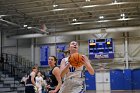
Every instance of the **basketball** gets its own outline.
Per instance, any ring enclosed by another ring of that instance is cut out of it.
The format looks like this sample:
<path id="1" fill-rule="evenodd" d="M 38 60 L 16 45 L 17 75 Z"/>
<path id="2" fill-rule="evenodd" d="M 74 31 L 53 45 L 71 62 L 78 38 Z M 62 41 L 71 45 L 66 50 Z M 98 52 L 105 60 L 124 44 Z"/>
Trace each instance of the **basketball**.
<path id="1" fill-rule="evenodd" d="M 82 55 L 78 53 L 75 53 L 70 55 L 68 60 L 73 67 L 81 67 L 83 65 L 82 61 L 83 59 Z"/>

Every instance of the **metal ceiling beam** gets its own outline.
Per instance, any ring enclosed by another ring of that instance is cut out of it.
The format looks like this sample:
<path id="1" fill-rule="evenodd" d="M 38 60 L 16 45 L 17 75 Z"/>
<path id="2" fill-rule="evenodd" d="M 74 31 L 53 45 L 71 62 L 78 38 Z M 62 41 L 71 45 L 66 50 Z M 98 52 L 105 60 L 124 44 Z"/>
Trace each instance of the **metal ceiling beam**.
<path id="1" fill-rule="evenodd" d="M 42 19 L 43 22 L 45 22 L 48 27 L 51 26 L 51 25 L 47 24 L 50 23 L 52 24 L 52 27 L 54 23 L 55 24 L 58 26 L 59 24 L 59 26 L 63 24 L 63 22 L 65 26 L 66 24 L 69 25 L 69 23 L 72 23 L 72 19 L 71 18 L 71 22 L 68 22 L 62 19 L 62 21 L 58 21 L 61 19 L 58 20 L 54 19 L 56 20 L 49 20 L 48 22 L 48 19 L 46 23 L 44 18 L 44 20 Z M 96 22 L 100 19 L 92 17 L 92 19 L 89 18 L 89 19 L 82 17 L 86 20 L 78 20 L 78 22 L 83 22 L 84 23 L 85 21 L 85 25 L 87 23 L 87 24 L 96 23 L 98 23 Z M 114 17 L 105 18 L 104 20 L 108 20 L 108 22 L 113 22 L 120 21 L 124 21 L 122 20 L 116 20 L 120 18 L 118 15 L 118 18 L 112 18 Z M 129 20 L 134 20 L 135 22 L 136 19 L 140 20 L 140 19 L 137 19 L 140 17 L 136 16 L 133 16 L 128 18 L 133 18 Z M 33 24 L 36 25 L 40 25 L 38 24 Z M 111 18 L 112 19 L 108 19 L 110 18 Z M 55 23 L 52 22 L 54 21 Z M 40 21 L 41 21 L 41 20 L 40 19 Z M 88 21 L 89 22 L 87 22 L 87 21 Z M 104 22 L 105 22 L 106 21 L 104 21 Z"/>
<path id="2" fill-rule="evenodd" d="M 99 10 L 95 12 L 115 11 L 118 10 L 118 9 L 109 9 L 109 10 L 108 9 L 107 10 Z M 65 16 L 69 14 L 71 15 L 71 14 L 74 14 L 75 12 L 72 13 L 66 13 L 66 14 L 57 14 L 57 16 Z M 126 10 L 129 10 L 132 9 L 132 8 L 135 9 L 135 7 L 129 7 L 129 8 L 121 8 L 121 9 L 125 9 L 125 12 L 127 12 Z M 55 17 L 56 15 L 47 15 L 47 17 Z M 82 12 L 76 12 L 76 14 L 82 13 Z M 49 19 L 51 19 L 51 18 L 48 18 L 47 21 L 49 21 Z M 39 17 L 33 17 L 33 18 L 39 18 Z M 93 12 L 93 11 L 88 11 L 88 12 Z M 43 16 L 40 16 L 43 17 Z M 120 10 L 120 9 L 119 9 Z M 134 11 L 133 11 L 134 12 Z M 136 11 L 135 11 L 136 12 Z M 89 15 L 88 16 L 89 16 Z M 45 17 L 44 17 L 45 18 Z M 18 19 L 18 18 L 17 19 Z M 54 18 L 53 19 L 54 19 Z"/>
<path id="3" fill-rule="evenodd" d="M 76 25 L 80 27 L 82 27 L 86 26 L 85 29 L 87 29 L 88 25 L 90 29 L 94 29 L 92 28 L 96 29 L 94 28 L 99 28 L 99 24 L 101 23 L 102 25 L 108 25 L 109 26 L 110 24 L 110 27 L 114 27 L 115 24 L 119 24 L 119 26 L 123 26 L 122 23 L 126 22 L 130 23 L 131 22 L 132 23 L 133 20 L 133 24 L 137 24 L 134 26 L 136 26 L 140 25 L 139 21 L 137 20 L 140 20 L 139 18 L 136 19 L 137 18 L 124 20 L 117 19 L 111 20 L 98 21 L 82 22 L 72 23 L 66 24 L 68 23 L 62 24 L 58 23 L 58 24 L 55 23 L 51 25 L 47 24 L 46 24 L 49 29 L 48 30 L 49 32 L 53 32 L 55 28 L 56 29 L 59 31 L 66 31 L 66 28 L 68 32 L 70 29 L 71 28 L 75 28 Z M 132 24 L 128 25 L 128 26 L 132 26 Z M 95 26 L 98 25 L 98 27 Z M 106 27 L 108 26 L 104 26 Z"/>
<path id="4" fill-rule="evenodd" d="M 48 21 L 53 20 L 57 23 L 57 21 L 55 21 L 59 19 L 58 17 L 58 19 L 55 19 L 54 18 L 55 16 L 57 18 L 57 15 L 60 16 L 67 16 L 68 14 L 72 15 L 70 14 L 74 14 L 72 13 L 67 13 L 67 15 L 65 14 L 61 14 L 53 15 L 47 15 L 47 22 Z M 119 16 L 121 14 L 117 13 L 111 13 L 113 12 L 109 13 L 111 14 L 118 15 L 118 17 L 121 17 Z M 39 20 L 41 21 L 45 20 L 43 19 L 46 18 L 46 16 L 41 16 L 41 18 L 44 18 Z M 136 9 L 134 8 L 136 7 L 133 7 L 129 8 L 125 8 L 129 10 L 132 8 Z M 112 10 L 108 10 L 110 11 L 115 11 L 117 9 L 110 9 Z M 102 14 L 105 16 L 108 16 L 110 14 Z M 88 17 L 89 19 L 89 15 L 87 16 L 80 16 L 83 17 Z M 133 11 L 133 13 L 137 13 L 137 11 Z M 78 12 L 78 13 L 82 15 L 82 12 Z M 65 19 L 64 20 L 68 18 L 65 18 L 60 18 L 61 19 Z M 38 17 L 32 17 L 35 18 L 40 18 Z M 74 17 L 69 17 L 69 18 L 73 18 Z M 63 22 L 58 22 L 58 23 L 62 23 Z M 91 12 L 93 11 L 89 11 L 87 12 Z M 94 19 L 93 17 L 90 18 Z M 15 19 L 18 20 L 18 19 L 19 18 Z M 51 18 L 52 17 L 53 17 L 53 19 Z M 100 15 L 102 15 L 101 13 Z M 96 19 L 98 18 L 94 18 Z M 30 20 L 29 22 L 31 22 Z M 101 9 L 101 11 L 102 11 L 102 10 Z M 104 10 L 103 9 L 103 11 L 104 11 Z M 98 12 L 99 12 L 99 11 L 98 10 Z M 128 16 L 129 18 L 129 15 Z M 108 19 L 108 18 L 107 17 L 107 19 Z M 79 20 L 78 19 L 78 21 L 79 21 Z M 66 22 L 67 22 L 67 21 L 66 20 Z"/>
<path id="5" fill-rule="evenodd" d="M 51 18 L 51 16 L 50 17 L 46 16 L 48 17 L 44 16 L 40 16 L 41 19 L 39 20 L 42 21 L 46 19 L 44 18 L 48 18 L 47 21 L 55 21 L 57 24 L 58 21 L 57 20 L 61 20 L 61 22 L 66 22 L 68 21 L 63 21 L 67 19 L 66 17 L 62 18 L 57 18 L 57 16 L 56 15 L 52 15 L 54 17 L 56 17 L 56 19 L 55 18 Z M 116 16 L 108 17 L 106 16 L 111 15 L 118 15 L 118 19 L 120 16 L 119 17 L 120 13 L 112 13 L 106 14 L 108 13 L 104 14 L 99 14 L 106 17 L 105 19 L 107 19 L 112 18 L 110 19 L 116 18 Z M 84 21 L 87 16 L 87 20 L 86 21 L 90 20 L 90 21 L 92 20 L 88 17 L 90 16 L 84 15 L 82 17 L 82 13 L 80 17 L 84 18 Z M 20 19 L 17 18 L 18 19 L 13 19 L 13 21 L 16 20 L 14 21 L 18 20 L 22 20 L 21 19 L 24 20 L 24 18 L 18 18 Z M 70 19 L 73 19 L 75 17 L 69 16 Z M 95 19 L 98 20 L 98 18 L 90 17 L 95 20 Z M 40 18 L 38 17 L 31 17 L 34 18 Z M 136 13 L 136 11 L 133 11 L 133 13 Z M 70 13 L 70 14 L 74 14 L 75 13 Z M 30 22 L 31 22 L 31 20 L 27 21 Z M 73 21 L 71 20 L 70 20 L 71 22 Z M 62 16 L 64 15 L 63 13 Z M 78 21 L 80 21 L 79 19 Z M 60 13 L 60 15 L 61 15 L 61 14 Z M 75 15 L 76 15 L 77 14 L 75 14 Z M 65 14 L 65 16 L 66 16 L 66 15 Z"/>
<path id="6" fill-rule="evenodd" d="M 49 26 L 49 28 L 55 25 L 55 29 L 57 26 L 57 28 L 61 27 L 65 28 L 64 27 L 68 26 L 72 25 L 70 26 L 77 25 L 81 25 L 81 26 L 85 24 L 95 24 L 100 23 L 104 24 L 108 23 L 109 24 L 113 24 L 111 22 L 123 22 L 127 21 L 127 22 L 131 21 L 135 21 L 140 20 L 140 18 L 129 18 L 125 20 L 126 19 L 122 20 L 118 18 L 118 19 L 104 20 L 89 20 L 86 22 L 82 21 L 74 23 L 70 22 L 72 23 L 68 23 L 62 24 L 65 22 L 57 22 L 50 24 L 52 25 L 46 24 L 48 28 Z M 36 25 L 40 25 L 38 24 L 33 24 Z M 48 30 L 51 31 L 51 29 Z M 120 24 L 121 24 L 122 23 L 120 23 Z"/>
<path id="7" fill-rule="evenodd" d="M 22 2 L 19 2 L 19 1 L 18 2 L 15 2 L 15 0 L 14 0 L 14 2 L 12 1 L 12 2 L 8 2 L 8 1 L 6 2 L 7 4 L 6 5 L 2 5 L 2 6 L 6 6 L 7 7 L 7 6 L 10 6 L 13 5 L 16 6 L 16 5 L 32 4 L 32 3 L 42 2 L 41 0 L 33 0 L 33 1 L 32 0 L 29 1 L 29 0 L 26 1 L 26 0 L 22 1 Z M 47 0 L 45 0 L 47 2 Z M 48 1 L 49 1 L 49 0 Z"/>
<path id="8" fill-rule="evenodd" d="M 71 10 L 69 11 L 80 9 L 78 8 L 82 8 L 83 7 L 73 7 L 69 8 L 61 8 L 63 9 L 59 11 L 66 11 Z M 92 7 L 86 7 L 90 9 L 91 8 L 101 7 L 112 6 L 116 6 L 116 4 L 108 4 L 104 5 L 99 5 Z M 30 15 L 32 14 L 38 13 L 42 13 L 46 12 L 44 13 L 50 12 L 54 12 L 53 8 L 52 10 L 47 11 L 33 12 L 29 13 L 25 12 Z M 102 11 L 113 10 L 111 9 L 102 9 Z M 127 9 L 128 7 L 124 8 L 119 8 L 119 10 L 122 9 Z M 136 3 L 140 3 L 140 2 L 136 2 Z M 118 10 L 117 7 L 116 10 Z M 20 9 L 19 9 L 19 10 L 23 11 Z M 131 1 L 130 4 L 132 3 Z M 125 4 L 124 2 L 123 4 Z M 87 8 L 85 8 L 85 9 L 86 9 Z M 25 9 L 24 8 L 24 10 L 25 10 Z M 95 11 L 96 11 L 96 10 L 95 9 Z M 83 9 L 84 9 L 84 8 L 83 8 Z"/>
<path id="9" fill-rule="evenodd" d="M 49 15 L 45 16 L 46 15 L 42 16 L 33 16 L 33 18 L 48 18 L 48 20 L 57 20 L 55 19 L 54 18 L 54 17 L 61 16 L 65 16 L 75 14 L 74 16 L 79 16 L 79 15 L 83 17 L 89 17 L 89 15 L 85 15 L 81 12 L 72 13 L 70 12 L 65 14 Z M 116 15 L 120 16 L 120 15 L 119 11 L 118 13 L 114 12 L 115 13 L 112 12 L 110 13 L 101 13 L 100 15 L 108 16 L 109 14 L 109 16 L 112 15 Z M 132 11 L 131 13 L 137 13 L 137 11 Z M 94 17 L 96 15 L 91 15 L 91 17 Z M 73 18 L 71 15 L 69 18 Z M 87 11 L 90 12 L 94 12 L 92 11 Z M 127 13 L 126 10 L 125 13 Z M 114 10 L 109 10 L 112 11 Z M 101 11 L 96 11 L 99 12 Z M 56 18 L 59 19 L 61 18 Z M 62 18 L 65 19 L 67 18 Z M 129 15 L 129 12 L 128 13 Z M 137 14 L 135 14 L 135 15 L 136 15 Z M 53 19 L 50 19 L 51 18 Z"/>
<path id="10" fill-rule="evenodd" d="M 41 21 L 42 19 L 42 21 L 46 19 L 44 18 L 48 18 L 47 21 L 53 22 L 54 20 L 57 24 L 57 21 L 59 23 L 58 19 L 59 20 L 61 20 L 60 23 L 67 22 L 67 19 L 66 21 L 67 18 L 57 18 L 58 17 L 54 15 L 56 17 L 56 20 L 53 16 L 52 18 L 50 17 L 40 17 L 43 18 L 39 20 Z M 94 16 L 90 17 L 87 15 L 86 15 L 81 16 L 83 15 L 79 16 L 82 17 L 76 21 L 83 21 L 84 18 L 84 21 L 92 21 L 99 20 L 98 16 Z M 100 14 L 100 15 L 105 16 L 106 21 L 108 19 L 113 19 L 120 18 L 120 13 L 112 13 L 108 14 Z M 132 17 L 130 18 L 135 17 L 139 17 L 139 15 L 135 15 L 131 16 L 133 15 L 129 16 L 130 15 L 126 16 L 129 18 Z M 67 17 L 72 20 L 68 20 L 72 22 L 73 17 L 74 18 L 78 18 L 75 16 L 72 17 L 71 15 L 70 17 Z M 117 15 L 115 16 L 107 17 L 111 15 Z M 67 16 L 66 14 L 65 16 Z M 134 12 L 134 11 L 133 10 L 133 12 Z M 136 12 L 135 11 L 135 13 L 136 13 Z M 76 15 L 76 14 L 75 13 L 75 15 Z"/>
<path id="11" fill-rule="evenodd" d="M 77 16 L 77 15 L 81 15 L 84 14 L 83 12 L 77 12 L 76 13 L 74 12 L 72 13 L 72 12 L 66 13 L 66 14 L 63 14 L 61 13 L 61 14 L 57 14 L 57 15 L 47 15 L 47 16 L 34 16 L 32 18 L 47 18 L 47 21 L 49 21 L 49 20 L 58 20 L 59 18 L 57 16 L 67 16 L 67 15 L 72 15 L 72 14 L 75 14 Z M 119 12 L 117 13 L 115 12 L 115 13 L 114 12 L 112 13 L 111 11 L 115 11 L 120 9 L 109 9 L 109 10 L 106 10 L 108 13 L 105 13 L 105 14 L 100 14 L 100 15 L 105 15 L 105 16 L 108 16 L 108 15 L 117 15 L 120 16 L 120 13 Z M 130 9 L 134 9 L 135 10 L 135 7 L 124 8 L 125 10 L 127 10 L 127 9 L 130 10 Z M 95 12 L 105 12 L 105 10 L 99 10 Z M 89 15 L 85 15 L 81 17 L 89 17 Z M 131 13 L 137 13 L 137 11 L 132 11 Z M 63 18 L 60 18 L 60 19 L 68 19 L 66 17 Z M 93 12 L 93 11 L 87 11 L 87 12 Z M 70 16 L 69 18 L 74 18 Z M 54 19 L 55 16 L 57 19 Z M 53 18 L 51 19 L 52 16 Z M 127 13 L 127 11 L 125 11 Z M 42 19 L 43 21 L 44 19 Z M 110 11 L 110 12 L 109 12 Z M 93 17 L 92 18 L 93 18 Z M 17 18 L 18 19 L 18 18 Z M 41 20 L 41 19 L 40 19 Z"/>
<path id="12" fill-rule="evenodd" d="M 101 5 L 96 5 L 92 7 L 85 7 L 85 8 L 93 8 L 94 7 L 95 9 L 96 7 L 114 6 L 114 5 L 122 5 L 122 4 L 137 4 L 140 3 L 140 2 L 121 2 L 117 4 L 101 4 Z M 49 6 L 31 7 L 31 8 L 26 8 L 26 7 L 23 9 L 18 8 L 18 10 L 23 11 L 24 10 L 25 11 L 25 10 L 29 10 L 29 9 L 38 9 L 38 8 L 48 7 Z M 65 10 L 66 11 L 66 10 L 73 10 L 78 8 L 79 9 L 79 8 L 83 8 L 83 7 L 71 7 L 71 8 L 64 8 L 64 10 L 62 10 L 63 11 Z M 44 12 L 52 12 L 52 10 L 49 11 L 44 11 Z M 33 14 L 34 12 L 32 12 Z M 52 6 L 51 7 L 52 7 Z M 52 8 L 53 9 L 53 8 Z M 41 11 L 42 12 L 42 11 Z M 38 13 L 39 13 L 39 12 Z"/>
<path id="13" fill-rule="evenodd" d="M 6 20 L 0 19 L 0 21 L 4 22 L 5 23 L 16 27 L 20 27 L 21 26 L 12 22 L 10 22 Z"/>
<path id="14" fill-rule="evenodd" d="M 6 23 L 6 24 L 14 26 L 19 28 L 32 30 L 36 32 L 44 34 L 48 34 L 47 30 L 46 32 L 47 28 L 45 31 L 42 29 L 35 27 L 27 27 L 29 26 L 25 27 L 24 27 L 15 23 L 5 20 L 0 17 L 0 21 Z M 2 15 L 1 14 L 1 16 L 2 16 Z"/>
<path id="15" fill-rule="evenodd" d="M 8 2 L 8 4 L 4 5 L 1 6 L 7 6 L 5 7 L 12 5 L 16 6 L 19 5 L 29 5 L 30 7 L 28 8 L 31 8 L 30 4 L 35 4 L 39 2 L 43 2 L 40 0 L 26 1 L 24 0 L 24 2 L 15 2 L 11 1 L 13 2 Z M 41 7 L 52 7 L 53 1 L 51 0 L 47 0 L 49 1 L 45 0 L 45 2 L 51 1 L 50 2 L 52 3 L 50 4 L 49 2 L 49 5 L 45 5 Z M 66 5 L 73 4 L 73 2 L 63 2 L 62 0 L 62 3 L 57 3 L 60 5 L 61 4 L 62 5 Z M 76 3 L 78 4 L 79 3 L 87 3 L 84 1 L 77 1 Z M 94 3 L 94 4 L 98 1 L 90 1 L 90 3 Z M 32 8 L 38 8 L 36 7 L 38 6 L 34 7 Z M 67 0 L 65 0 L 65 1 L 66 1 Z M 110 1 L 110 3 L 111 3 L 111 2 Z"/>
<path id="16" fill-rule="evenodd" d="M 50 33 L 50 36 L 56 35 L 55 36 L 72 35 L 76 35 L 87 34 L 93 34 L 108 33 L 113 33 L 124 32 L 139 31 L 140 31 L 140 26 L 135 26 L 137 27 L 123 27 L 109 28 L 105 28 L 104 32 L 102 29 L 97 29 L 83 30 L 71 31 L 67 31 L 63 32 L 65 31 L 61 32 L 60 31 L 58 32 Z M 48 36 L 49 35 L 37 34 L 29 34 L 25 35 L 21 35 L 9 36 L 9 38 L 19 39 L 30 38 L 35 38 Z"/>

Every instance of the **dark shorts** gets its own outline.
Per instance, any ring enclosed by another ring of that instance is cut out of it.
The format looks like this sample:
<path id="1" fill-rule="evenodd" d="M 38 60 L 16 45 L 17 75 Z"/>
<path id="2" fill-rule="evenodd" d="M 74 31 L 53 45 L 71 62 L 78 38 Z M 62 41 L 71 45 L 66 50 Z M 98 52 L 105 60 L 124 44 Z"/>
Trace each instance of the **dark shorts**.
<path id="1" fill-rule="evenodd" d="M 25 89 L 25 93 L 35 93 L 34 86 L 26 86 Z"/>
<path id="2" fill-rule="evenodd" d="M 49 88 L 47 92 L 48 93 L 50 93 L 48 92 L 55 89 L 51 89 Z M 60 91 L 55 92 L 58 93 Z"/>

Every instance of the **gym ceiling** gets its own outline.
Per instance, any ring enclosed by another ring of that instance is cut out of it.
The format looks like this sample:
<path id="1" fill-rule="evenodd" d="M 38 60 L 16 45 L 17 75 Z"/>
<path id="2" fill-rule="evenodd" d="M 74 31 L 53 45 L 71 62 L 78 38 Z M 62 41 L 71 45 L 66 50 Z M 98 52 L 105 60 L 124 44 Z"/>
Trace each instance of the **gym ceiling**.
<path id="1" fill-rule="evenodd" d="M 75 31 L 86 30 L 102 28 L 126 27 L 140 26 L 140 0 L 0 0 L 0 26 L 7 31 L 13 35 L 20 34 L 40 33 L 43 26 L 44 24 L 45 28 L 45 32 L 46 31 L 50 33 L 58 32 Z M 36 30 L 31 30 L 34 29 Z"/>

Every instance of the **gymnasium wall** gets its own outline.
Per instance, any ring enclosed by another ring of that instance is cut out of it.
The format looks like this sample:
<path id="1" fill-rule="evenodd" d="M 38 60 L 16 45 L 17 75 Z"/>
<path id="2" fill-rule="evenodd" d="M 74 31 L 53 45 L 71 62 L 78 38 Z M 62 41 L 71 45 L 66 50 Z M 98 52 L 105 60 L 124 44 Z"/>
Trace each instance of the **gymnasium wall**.
<path id="1" fill-rule="evenodd" d="M 40 63 L 40 46 L 47 45 L 49 45 L 50 49 L 50 55 L 56 55 L 56 44 L 54 43 L 63 44 L 68 44 L 69 41 L 75 40 L 79 42 L 80 47 L 79 51 L 84 54 L 87 55 L 88 53 L 88 45 L 87 40 L 91 39 L 92 38 L 98 38 L 102 37 L 107 38 L 113 38 L 115 47 L 115 59 L 114 57 L 115 62 L 124 62 L 124 38 L 123 33 L 119 33 L 121 32 L 117 33 L 101 34 L 88 34 L 73 36 L 67 35 L 69 36 L 51 36 L 47 37 L 37 38 L 34 43 L 34 55 L 33 55 L 32 56 L 31 44 L 31 39 L 18 39 L 20 40 L 6 38 L 7 34 L 8 33 L 4 33 L 3 36 L 3 52 L 9 53 L 16 54 L 20 55 L 28 59 L 29 60 L 34 56 L 34 59 L 35 63 Z M 135 31 L 136 32 L 129 32 L 128 35 L 131 38 L 128 38 L 128 45 L 129 59 L 133 61 L 133 60 L 138 61 L 140 60 L 139 55 L 140 57 L 140 50 L 139 45 L 140 41 L 139 39 L 140 33 Z M 125 68 L 122 65 L 114 65 L 114 68 L 120 68 L 120 66 L 122 66 L 121 68 Z M 132 68 L 134 68 L 138 65 L 133 65 L 135 64 L 131 65 Z M 23 52 L 24 51 L 26 52 Z"/>
<path id="2" fill-rule="evenodd" d="M 75 36 L 47 36 L 49 37 L 45 37 L 37 38 L 36 44 L 37 43 L 38 45 L 49 44 L 62 43 L 64 43 L 69 42 L 73 40 L 75 40 Z"/>
<path id="3" fill-rule="evenodd" d="M 102 37 L 107 38 L 113 38 L 114 43 L 115 47 L 115 55 L 114 62 L 119 63 L 123 63 L 125 62 L 124 55 L 124 38 L 123 33 L 118 33 L 100 34 L 89 34 L 73 36 L 60 36 L 44 37 L 35 39 L 34 46 L 34 50 L 32 50 L 31 45 L 32 44 L 31 39 L 18 39 L 20 40 L 6 38 L 6 34 L 8 33 L 4 33 L 2 38 L 3 42 L 3 50 L 1 50 L 5 53 L 14 54 L 16 55 L 17 54 L 29 60 L 32 58 L 35 63 L 40 65 L 40 47 L 48 44 L 50 51 L 49 55 L 56 55 L 56 44 L 54 43 L 61 44 L 68 44 L 70 41 L 75 40 L 79 42 L 80 48 L 79 50 L 81 54 L 82 53 L 86 55 L 88 55 L 88 40 L 92 38 L 98 38 Z M 134 68 L 139 68 L 139 64 L 135 63 L 138 62 L 139 62 L 140 58 L 140 31 L 136 31 L 138 32 L 129 32 L 128 34 L 129 38 L 128 39 L 128 46 L 129 62 L 136 62 L 128 66 L 132 69 L 125 69 L 125 66 L 121 64 L 118 64 L 112 65 L 110 66 L 114 69 L 112 70 L 110 70 L 110 76 L 111 90 L 131 90 L 131 89 L 135 90 L 140 89 L 140 78 L 140 70 Z M 96 74 L 92 76 L 87 73 L 86 74 L 86 82 L 88 87 L 86 88 L 89 90 L 96 90 L 95 81 L 95 76 Z M 32 55 L 33 51 L 35 53 Z"/>
<path id="4" fill-rule="evenodd" d="M 2 43 L 0 43 L 1 44 L 0 46 L 3 47 L 2 50 L 3 52 L 10 53 L 10 54 L 16 54 L 16 51 L 17 49 L 16 49 L 16 40 L 13 40 L 13 39 L 8 39 L 6 38 L 6 33 L 2 33 L 2 38 L 0 34 L 0 42 L 1 42 L 1 39 L 2 39 Z M 1 33 L 0 33 L 1 34 Z"/>
<path id="5" fill-rule="evenodd" d="M 12 55 L 17 55 L 17 54 L 27 59 L 27 60 L 31 60 L 31 39 L 10 39 L 5 36 L 9 35 L 5 32 L 2 36 L 2 41 L 3 39 L 2 44 L 3 49 L 2 47 L 2 49 L 3 53 L 14 54 Z"/>
<path id="6" fill-rule="evenodd" d="M 35 55 L 34 60 L 35 64 L 39 64 L 40 66 L 40 47 L 36 46 L 35 49 L 34 57 Z"/>

